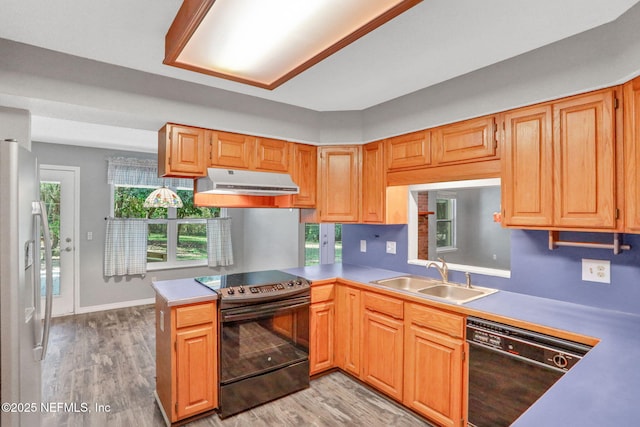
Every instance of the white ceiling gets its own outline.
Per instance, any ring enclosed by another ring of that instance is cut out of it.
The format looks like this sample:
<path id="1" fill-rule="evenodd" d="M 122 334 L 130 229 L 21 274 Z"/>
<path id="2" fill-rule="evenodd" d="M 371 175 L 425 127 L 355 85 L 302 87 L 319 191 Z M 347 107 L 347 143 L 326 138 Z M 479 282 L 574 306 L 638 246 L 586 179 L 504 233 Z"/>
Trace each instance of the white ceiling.
<path id="1" fill-rule="evenodd" d="M 425 0 L 405 13 L 274 90 L 270 91 L 162 65 L 164 54 L 164 36 L 181 4 L 181 0 L 54 0 L 0 0 L 0 37 L 86 58 L 267 99 L 319 111 L 361 110 L 504 60 L 614 20 L 639 0 L 542 0 L 534 1 L 498 0 Z"/>

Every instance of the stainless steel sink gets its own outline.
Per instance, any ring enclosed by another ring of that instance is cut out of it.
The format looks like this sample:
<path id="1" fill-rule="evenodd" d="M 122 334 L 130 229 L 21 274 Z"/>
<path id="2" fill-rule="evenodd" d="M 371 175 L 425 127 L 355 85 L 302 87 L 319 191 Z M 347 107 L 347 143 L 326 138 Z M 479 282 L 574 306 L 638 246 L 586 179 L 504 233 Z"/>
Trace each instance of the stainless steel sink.
<path id="1" fill-rule="evenodd" d="M 442 283 L 441 281 L 424 277 L 414 276 L 401 276 L 397 277 L 370 282 L 372 283 L 395 289 L 411 291 L 417 292 L 421 289 L 438 284 Z"/>
<path id="2" fill-rule="evenodd" d="M 416 293 L 458 304 L 463 304 L 494 293 L 499 290 L 496 289 L 473 286 L 468 288 L 460 284 L 452 283 L 446 283 L 439 280 L 416 276 L 407 275 L 386 279 L 371 282 L 371 283 L 394 289 L 407 291 Z"/>

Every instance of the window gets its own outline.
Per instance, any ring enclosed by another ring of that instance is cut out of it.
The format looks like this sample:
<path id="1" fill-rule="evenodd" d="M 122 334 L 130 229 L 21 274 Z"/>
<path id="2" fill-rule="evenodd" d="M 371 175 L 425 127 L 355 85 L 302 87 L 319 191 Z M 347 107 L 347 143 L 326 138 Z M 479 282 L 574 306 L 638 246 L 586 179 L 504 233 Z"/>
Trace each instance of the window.
<path id="1" fill-rule="evenodd" d="M 207 261 L 207 242 L 206 219 L 220 216 L 220 208 L 195 207 L 193 203 L 193 191 L 189 189 L 179 188 L 175 190 L 182 200 L 184 206 L 180 208 L 145 208 L 143 204 L 145 199 L 155 188 L 146 186 L 113 185 L 113 217 L 148 218 L 148 236 L 147 257 L 148 269 L 181 266 L 205 265 Z"/>
<path id="2" fill-rule="evenodd" d="M 480 179 L 463 181 L 443 182 L 413 185 L 409 187 L 408 260 L 408 264 L 425 266 L 439 257 L 445 258 L 451 270 L 468 272 L 510 278 L 511 236 L 510 230 L 494 221 L 494 212 L 500 212 L 501 200 L 500 179 Z"/>
<path id="3" fill-rule="evenodd" d="M 439 194 L 436 200 L 436 246 L 438 251 L 452 250 L 456 249 L 456 201 L 455 197 L 444 197 Z"/>
<path id="4" fill-rule="evenodd" d="M 314 223 L 307 223 L 305 226 L 305 266 L 338 263 L 342 261 L 342 238 L 341 234 L 342 228 L 342 224 L 324 223 L 320 224 Z"/>

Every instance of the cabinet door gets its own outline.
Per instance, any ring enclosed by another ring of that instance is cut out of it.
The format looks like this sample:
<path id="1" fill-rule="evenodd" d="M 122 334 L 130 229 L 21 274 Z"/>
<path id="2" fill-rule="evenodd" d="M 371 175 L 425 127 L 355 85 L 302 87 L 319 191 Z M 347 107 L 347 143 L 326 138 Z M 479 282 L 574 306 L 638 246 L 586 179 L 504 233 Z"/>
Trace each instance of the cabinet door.
<path id="1" fill-rule="evenodd" d="M 403 321 L 392 318 L 365 309 L 363 323 L 362 351 L 363 359 L 363 380 L 396 400 L 402 401 L 403 385 Z"/>
<path id="2" fill-rule="evenodd" d="M 289 157 L 288 142 L 280 140 L 263 138 L 257 138 L 255 145 L 254 163 L 251 169 L 279 172 L 288 172 Z"/>
<path id="3" fill-rule="evenodd" d="M 364 145 L 362 153 L 362 221 L 366 223 L 385 223 L 385 197 L 386 191 L 384 164 L 384 148 L 382 140 Z"/>
<path id="4" fill-rule="evenodd" d="M 216 360 L 217 348 L 215 342 L 214 324 L 210 323 L 195 327 L 180 329 L 176 331 L 176 409 L 178 420 L 214 408 L 217 404 L 217 391 Z"/>
<path id="5" fill-rule="evenodd" d="M 339 367 L 345 371 L 359 378 L 361 374 L 361 333 L 362 323 L 361 290 L 345 286 L 339 286 L 338 291 L 338 300 L 337 323 L 338 326 L 336 336 L 337 340 L 336 345 L 336 361 Z"/>
<path id="6" fill-rule="evenodd" d="M 616 173 L 615 150 L 615 140 L 614 91 L 610 89 L 573 97 L 553 105 L 554 123 L 554 176 L 555 180 L 554 207 L 554 222 L 556 226 L 563 227 L 590 228 L 614 228 L 616 224 L 616 206 L 615 181 Z"/>
<path id="7" fill-rule="evenodd" d="M 443 426 L 462 426 L 463 420 L 463 362 L 464 342 L 425 329 L 412 324 L 408 327 L 406 339 L 406 356 L 404 394 L 404 404 Z"/>
<path id="8" fill-rule="evenodd" d="M 551 226 L 553 222 L 553 151 L 552 128 L 552 112 L 550 104 L 519 109 L 506 113 L 504 117 L 504 143 L 502 149 L 502 195 L 504 216 L 503 223 L 508 226 Z"/>
<path id="9" fill-rule="evenodd" d="M 309 351 L 310 373 L 312 375 L 334 367 L 334 328 L 335 306 L 334 302 L 326 302 L 320 303 L 312 304 L 310 308 L 310 321 L 311 341 Z"/>
<path id="10" fill-rule="evenodd" d="M 357 222 L 359 217 L 360 185 L 360 146 L 347 146 L 343 147 L 319 147 L 320 157 L 320 183 L 321 187 L 320 196 L 320 220 L 324 222 Z"/>
<path id="11" fill-rule="evenodd" d="M 463 121 L 450 125 L 440 127 L 432 130 L 432 140 L 435 162 L 437 164 L 460 162 L 485 158 L 495 158 L 497 153 L 497 142 L 496 135 L 497 129 L 494 116 Z"/>
<path id="12" fill-rule="evenodd" d="M 252 149 L 256 138 L 250 136 L 239 134 L 215 131 L 209 131 L 211 147 L 211 166 L 218 167 L 223 167 L 243 169 L 249 169 L 251 165 Z"/>
<path id="13" fill-rule="evenodd" d="M 624 165 L 625 175 L 625 204 L 626 208 L 625 219 L 625 225 L 626 231 L 634 233 L 640 233 L 640 77 L 629 82 L 624 85 L 624 130 L 625 140 L 624 145 L 625 153 L 624 157 L 625 161 Z"/>
<path id="14" fill-rule="evenodd" d="M 303 144 L 294 144 L 293 155 L 292 161 L 294 163 L 292 176 L 295 183 L 299 186 L 300 190 L 298 194 L 293 196 L 293 207 L 299 207 L 312 208 L 316 206 L 317 170 L 318 159 L 317 158 L 317 147 Z"/>
<path id="15" fill-rule="evenodd" d="M 387 139 L 385 147 L 387 162 L 387 169 L 389 170 L 406 168 L 423 166 L 431 164 L 431 135 L 429 131 L 420 131 Z"/>
<path id="16" fill-rule="evenodd" d="M 159 176 L 188 177 L 198 177 L 206 175 L 205 138 L 203 129 L 178 125 L 168 124 L 164 129 L 159 132 Z"/>

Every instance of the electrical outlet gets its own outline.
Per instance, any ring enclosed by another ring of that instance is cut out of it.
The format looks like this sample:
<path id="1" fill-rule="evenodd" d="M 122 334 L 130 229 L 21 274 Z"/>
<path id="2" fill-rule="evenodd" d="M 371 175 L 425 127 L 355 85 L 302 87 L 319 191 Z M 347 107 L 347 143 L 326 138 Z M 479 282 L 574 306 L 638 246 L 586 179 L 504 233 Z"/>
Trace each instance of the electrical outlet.
<path id="1" fill-rule="evenodd" d="M 610 261 L 604 260 L 582 259 L 582 280 L 586 281 L 604 283 L 610 284 Z"/>
<path id="2" fill-rule="evenodd" d="M 367 250 L 366 240 L 360 240 L 360 252 L 366 252 Z"/>
<path id="3" fill-rule="evenodd" d="M 386 253 L 392 254 L 396 254 L 396 242 L 394 241 L 387 241 L 386 244 Z"/>
<path id="4" fill-rule="evenodd" d="M 93 240 L 93 234 L 90 230 L 88 233 L 87 231 L 87 240 L 89 241 Z"/>

